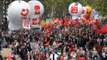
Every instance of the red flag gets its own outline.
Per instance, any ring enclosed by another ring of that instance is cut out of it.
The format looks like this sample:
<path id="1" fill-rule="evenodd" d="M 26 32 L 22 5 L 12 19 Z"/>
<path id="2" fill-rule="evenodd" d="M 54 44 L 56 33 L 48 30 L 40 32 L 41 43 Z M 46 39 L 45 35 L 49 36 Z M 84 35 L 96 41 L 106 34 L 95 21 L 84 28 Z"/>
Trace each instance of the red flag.
<path id="1" fill-rule="evenodd" d="M 49 28 L 50 27 L 46 28 L 46 33 L 50 34 L 51 33 L 51 29 Z"/>
<path id="2" fill-rule="evenodd" d="M 58 25 L 57 24 L 53 24 L 53 26 L 55 29 Z"/>
<path id="3" fill-rule="evenodd" d="M 64 25 L 64 20 L 61 20 L 61 24 Z"/>
<path id="4" fill-rule="evenodd" d="M 54 24 L 51 22 L 50 21 L 48 25 L 51 26 Z"/>
<path id="5" fill-rule="evenodd" d="M 79 23 L 85 23 L 86 21 L 87 20 L 83 17 L 82 18 L 81 17 L 79 21 L 81 22 Z"/>
<path id="6" fill-rule="evenodd" d="M 95 17 L 94 19 L 93 17 L 91 20 L 91 23 L 95 23 L 96 21 Z"/>
<path id="7" fill-rule="evenodd" d="M 88 16 L 85 17 L 87 20 L 91 18 Z"/>
<path id="8" fill-rule="evenodd" d="M 65 18 L 63 18 L 62 23 L 62 25 L 67 25 L 67 19 Z"/>
<path id="9" fill-rule="evenodd" d="M 78 58 L 78 60 L 87 60 L 83 57 L 79 57 L 81 58 Z"/>
<path id="10" fill-rule="evenodd" d="M 62 25 L 62 20 L 60 20 L 59 23 L 59 25 Z"/>
<path id="11" fill-rule="evenodd" d="M 92 27 L 92 30 L 98 30 L 98 26 L 94 24 Z"/>
<path id="12" fill-rule="evenodd" d="M 72 19 L 70 17 L 67 21 L 68 24 L 71 24 L 72 23 Z"/>
<path id="13" fill-rule="evenodd" d="M 74 20 L 73 23 L 75 27 L 78 27 L 80 24 L 78 20 Z"/>
<path id="14" fill-rule="evenodd" d="M 92 30 L 98 30 L 98 21 L 96 21 L 92 27 Z"/>
<path id="15" fill-rule="evenodd" d="M 48 28 L 48 27 L 45 23 L 43 27 L 46 29 Z"/>
<path id="16" fill-rule="evenodd" d="M 96 19 L 95 25 L 98 26 L 99 23 Z"/>
<path id="17" fill-rule="evenodd" d="M 58 23 L 60 20 L 60 18 L 58 17 L 56 18 L 54 18 L 53 21 L 54 23 Z"/>
<path id="18" fill-rule="evenodd" d="M 88 21 L 87 19 L 85 23 L 87 24 L 85 25 L 89 25 L 91 22 L 91 21 L 89 18 Z"/>
<path id="19" fill-rule="evenodd" d="M 103 33 L 107 33 L 107 24 L 105 25 L 100 29 L 97 31 L 97 34 Z"/>

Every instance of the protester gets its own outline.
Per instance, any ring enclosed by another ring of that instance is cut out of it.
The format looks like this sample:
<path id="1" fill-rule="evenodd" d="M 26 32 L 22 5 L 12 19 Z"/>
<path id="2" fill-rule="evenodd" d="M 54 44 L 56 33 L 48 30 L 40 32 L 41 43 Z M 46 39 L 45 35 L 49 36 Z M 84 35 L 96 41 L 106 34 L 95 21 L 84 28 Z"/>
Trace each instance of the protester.
<path id="1" fill-rule="evenodd" d="M 16 56 L 17 55 L 23 60 L 33 59 L 36 60 L 36 59 L 43 60 L 50 60 L 48 59 L 57 60 L 89 60 L 91 59 L 96 60 L 94 59 L 103 60 L 107 60 L 106 56 L 107 54 L 107 41 L 106 34 L 97 34 L 94 32 L 98 30 L 95 30 L 91 29 L 92 25 L 94 25 L 93 23 L 89 24 L 89 25 L 85 22 L 81 24 L 78 22 L 76 21 L 74 21 L 69 24 L 67 22 L 59 23 L 56 22 L 46 27 L 42 27 L 42 29 L 38 31 L 37 31 L 33 29 L 29 30 L 23 29 L 19 31 L 15 31 L 11 33 L 9 33 L 6 31 L 1 31 L 0 46 L 0 51 L 4 48 L 11 48 L 12 50 L 12 54 Z M 66 20 L 68 19 L 64 19 L 64 21 Z M 63 21 L 61 20 L 60 20 L 58 21 Z M 78 25 L 75 25 L 76 24 Z M 59 26 L 56 26 L 57 25 Z"/>

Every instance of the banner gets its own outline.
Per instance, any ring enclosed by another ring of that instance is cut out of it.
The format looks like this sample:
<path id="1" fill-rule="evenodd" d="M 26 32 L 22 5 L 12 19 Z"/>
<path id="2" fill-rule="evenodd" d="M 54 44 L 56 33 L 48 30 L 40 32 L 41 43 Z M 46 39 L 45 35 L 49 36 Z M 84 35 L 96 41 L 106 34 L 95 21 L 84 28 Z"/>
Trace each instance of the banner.
<path id="1" fill-rule="evenodd" d="M 41 20 L 37 18 L 32 18 L 32 24 L 33 26 L 40 25 L 41 25 Z"/>
<path id="2" fill-rule="evenodd" d="M 30 24 L 29 20 L 23 20 L 23 28 L 26 29 L 32 29 L 30 28 Z"/>
<path id="3" fill-rule="evenodd" d="M 41 29 L 41 19 L 39 18 L 34 18 L 32 17 L 31 21 L 30 19 L 31 28 Z"/>

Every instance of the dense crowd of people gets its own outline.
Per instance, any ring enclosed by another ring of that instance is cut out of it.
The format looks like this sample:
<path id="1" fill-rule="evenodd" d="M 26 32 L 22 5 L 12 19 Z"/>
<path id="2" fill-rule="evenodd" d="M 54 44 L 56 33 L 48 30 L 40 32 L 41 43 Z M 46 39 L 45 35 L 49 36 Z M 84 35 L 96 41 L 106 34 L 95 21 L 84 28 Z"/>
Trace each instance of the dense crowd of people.
<path id="1" fill-rule="evenodd" d="M 44 28 L 40 29 L 42 30 L 37 30 L 33 29 L 29 30 L 23 29 L 19 31 L 14 31 L 10 33 L 7 32 L 2 30 L 0 33 L 0 50 L 1 52 L 3 48 L 11 48 L 12 52 L 11 53 L 11 59 L 16 60 L 17 60 L 16 55 L 18 55 L 18 60 L 50 60 L 107 60 L 107 34 L 96 34 L 96 30 L 92 30 L 91 27 L 91 25 L 83 24 L 79 25 L 81 26 L 76 27 L 73 25 L 69 25 L 73 27 L 70 28 L 68 29 L 67 30 L 68 26 L 65 26 L 61 25 L 55 28 L 51 26 L 47 26 L 49 27 L 51 31 L 48 33 L 46 33 L 46 29 Z M 9 58 L 4 57 L 3 58 L 1 54 L 0 59 L 0 60 L 4 60 Z"/>

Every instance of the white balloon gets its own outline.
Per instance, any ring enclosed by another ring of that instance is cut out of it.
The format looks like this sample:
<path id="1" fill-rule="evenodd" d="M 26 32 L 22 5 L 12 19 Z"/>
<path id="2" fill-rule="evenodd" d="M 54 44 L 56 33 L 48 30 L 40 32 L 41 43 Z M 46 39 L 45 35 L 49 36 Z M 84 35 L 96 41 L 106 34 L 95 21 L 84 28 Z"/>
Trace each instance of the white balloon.
<path id="1" fill-rule="evenodd" d="M 21 20 L 13 19 L 15 20 L 10 19 L 12 20 L 9 19 L 9 23 L 8 26 L 9 30 L 18 30 L 22 29 L 22 21 Z"/>
<path id="2" fill-rule="evenodd" d="M 87 8 L 85 7 L 83 7 L 81 17 L 84 17 L 85 16 L 87 12 Z"/>
<path id="3" fill-rule="evenodd" d="M 99 19 L 99 14 L 97 13 L 94 17 L 95 19 Z"/>
<path id="4" fill-rule="evenodd" d="M 33 1 L 38 1 L 36 0 L 30 0 Z"/>
<path id="5" fill-rule="evenodd" d="M 29 18 L 30 12 L 31 10 L 29 4 L 24 1 L 19 1 L 21 2 L 17 1 L 13 1 L 10 5 L 7 10 L 7 12 L 9 19 L 13 20 L 16 19 L 20 20 Z"/>
<path id="6" fill-rule="evenodd" d="M 69 13 L 73 16 L 72 17 L 73 20 L 78 19 L 82 12 L 82 8 L 83 9 L 81 4 L 80 3 L 76 3 L 75 2 L 71 3 L 68 9 Z"/>
<path id="7" fill-rule="evenodd" d="M 31 10 L 30 19 L 31 28 L 41 28 L 41 25 L 39 24 L 38 23 L 40 15 L 41 17 L 44 12 L 44 7 L 42 3 L 38 1 L 29 1 L 28 4 L 30 5 L 32 12 Z M 31 23 L 34 21 L 31 19 L 37 19 L 35 22 L 35 24 Z"/>
<path id="8" fill-rule="evenodd" d="M 94 9 L 92 9 L 92 11 L 90 15 L 91 19 L 92 18 L 96 17 L 94 16 L 97 15 L 97 11 Z"/>
<path id="9" fill-rule="evenodd" d="M 24 19 L 28 19 L 31 11 L 29 4 L 23 1 L 18 2 L 20 1 L 13 1 L 9 6 L 7 10 L 7 12 L 9 20 L 8 28 L 11 30 L 17 30 L 22 29 L 22 20 Z"/>
<path id="10" fill-rule="evenodd" d="M 29 4 L 32 11 L 31 12 L 30 17 L 32 17 L 32 16 L 36 18 L 40 17 L 40 15 L 41 17 L 44 12 L 44 7 L 42 3 L 38 1 L 29 1 L 28 4 Z"/>

